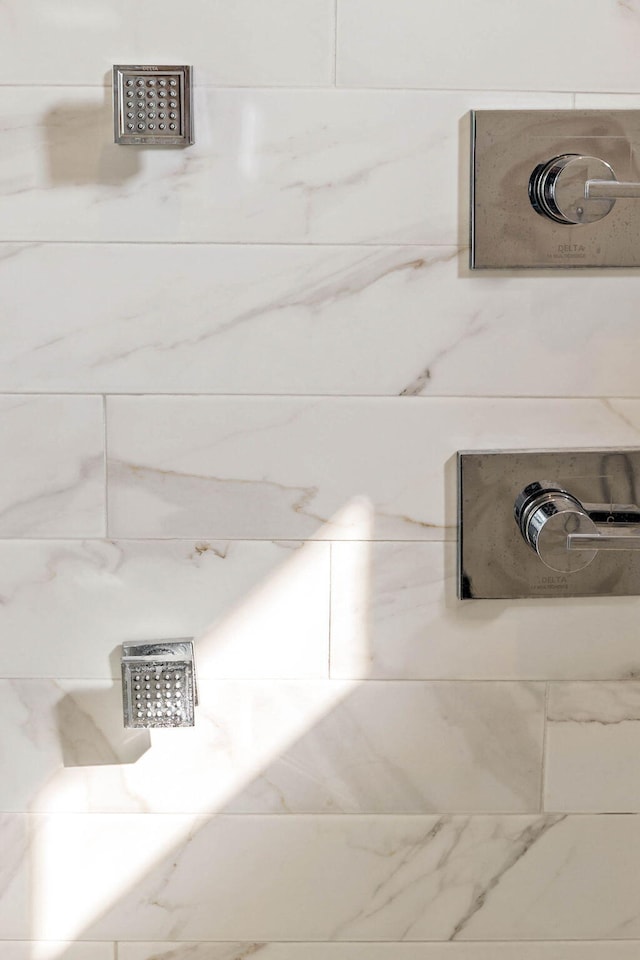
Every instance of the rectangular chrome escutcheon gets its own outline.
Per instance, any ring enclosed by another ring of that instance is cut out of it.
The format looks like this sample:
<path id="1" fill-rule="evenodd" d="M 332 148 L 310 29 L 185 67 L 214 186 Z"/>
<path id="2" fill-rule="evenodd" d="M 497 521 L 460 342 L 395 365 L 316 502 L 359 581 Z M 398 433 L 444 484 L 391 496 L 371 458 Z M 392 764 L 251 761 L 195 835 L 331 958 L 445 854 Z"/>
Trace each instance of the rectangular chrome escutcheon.
<path id="1" fill-rule="evenodd" d="M 113 70 L 114 133 L 116 143 L 124 145 L 185 146 L 194 143 L 192 117 L 192 67 L 185 65 L 114 65 Z"/>
<path id="2" fill-rule="evenodd" d="M 597 450 L 521 451 L 474 451 L 458 453 L 458 596 L 462 599 L 498 599 L 640 595 L 640 449 L 601 449 Z"/>
<path id="3" fill-rule="evenodd" d="M 477 269 L 526 268 L 621 267 L 640 266 L 640 110 L 480 110 L 471 113 L 471 267 Z"/>

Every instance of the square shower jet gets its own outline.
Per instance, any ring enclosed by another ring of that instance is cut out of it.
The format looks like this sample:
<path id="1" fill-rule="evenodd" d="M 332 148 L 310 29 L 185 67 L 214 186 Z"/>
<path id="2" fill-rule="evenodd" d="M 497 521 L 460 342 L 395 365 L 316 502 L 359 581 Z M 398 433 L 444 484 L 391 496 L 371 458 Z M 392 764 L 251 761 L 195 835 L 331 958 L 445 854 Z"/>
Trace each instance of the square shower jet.
<path id="1" fill-rule="evenodd" d="M 113 70 L 114 127 L 115 142 L 124 145 L 152 145 L 185 146 L 193 143 L 192 116 L 192 83 L 190 66 L 146 65 L 114 65 Z"/>

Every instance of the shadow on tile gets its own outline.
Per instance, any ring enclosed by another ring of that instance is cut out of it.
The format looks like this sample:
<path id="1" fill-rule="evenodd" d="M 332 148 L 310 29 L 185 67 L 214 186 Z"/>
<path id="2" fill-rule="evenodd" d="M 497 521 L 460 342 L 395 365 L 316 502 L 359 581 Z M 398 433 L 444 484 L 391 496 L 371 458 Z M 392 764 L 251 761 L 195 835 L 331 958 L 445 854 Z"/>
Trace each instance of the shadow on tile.
<path id="1" fill-rule="evenodd" d="M 112 186 L 120 185 L 138 174 L 141 168 L 141 158 L 139 150 L 114 144 L 112 97 L 110 81 L 103 91 L 103 101 L 99 106 L 76 100 L 63 101 L 45 114 L 43 124 L 50 181 L 53 186 L 80 185 L 97 183 Z"/>
<path id="2" fill-rule="evenodd" d="M 64 766 L 69 767 L 135 763 L 151 746 L 149 731 L 128 730 L 123 727 L 121 688 L 119 683 L 107 690 L 87 688 L 66 694 L 56 706 L 57 721 Z"/>

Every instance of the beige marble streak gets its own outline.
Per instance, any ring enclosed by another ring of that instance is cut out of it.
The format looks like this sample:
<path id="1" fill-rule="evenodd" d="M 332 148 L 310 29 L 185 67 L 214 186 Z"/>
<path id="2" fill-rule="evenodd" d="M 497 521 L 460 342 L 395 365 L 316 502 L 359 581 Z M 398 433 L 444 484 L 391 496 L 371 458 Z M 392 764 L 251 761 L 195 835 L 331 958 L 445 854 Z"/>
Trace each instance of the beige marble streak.
<path id="1" fill-rule="evenodd" d="M 609 941 L 600 943 L 550 942 L 541 943 L 439 944 L 378 943 L 370 942 L 357 944 L 301 943 L 178 943 L 118 943 L 118 960 L 251 960 L 300 960 L 301 955 L 310 960 L 637 960 L 637 945 L 633 943 L 617 943 Z M 15 960 L 23 960 L 20 954 Z"/>
<path id="2" fill-rule="evenodd" d="M 0 809 L 69 812 L 211 813 L 338 814 L 342 813 L 535 812 L 539 807 L 542 749 L 543 684 L 467 683 L 364 683 L 338 681 L 270 680 L 212 681 L 200 678 L 196 725 L 192 730 L 130 731 L 122 729 L 121 685 L 106 682 L 25 680 L 0 681 L 0 751 L 12 775 L 0 780 Z"/>
<path id="3" fill-rule="evenodd" d="M 274 243 L 415 243 L 458 244 L 461 240 L 457 207 L 459 122 L 472 108 L 571 107 L 570 96 L 555 94 L 434 93 L 387 91 L 221 89 L 195 84 L 196 143 L 184 150 L 130 149 L 113 143 L 111 91 L 97 87 L 4 87 L 0 111 L 5 147 L 0 163 L 0 195 L 3 207 L 0 241 L 89 241 Z"/>
<path id="4" fill-rule="evenodd" d="M 0 537 L 102 536 L 105 532 L 104 431 L 102 398 L 94 396 L 6 396 L 0 396 L 0 457 L 6 466 L 0 475 Z"/>
<path id="5" fill-rule="evenodd" d="M 328 668 L 329 592 L 329 544 L 316 544 L 214 541 L 201 539 L 186 541 L 70 541 L 60 540 L 0 541 L 0 676 L 98 679 L 119 678 L 122 641 L 194 636 L 200 677 L 327 677 Z"/>
<path id="6" fill-rule="evenodd" d="M 454 540 L 456 535 L 455 451 L 478 448 L 479 441 L 487 449 L 519 447 L 636 446 L 640 439 L 640 406 L 637 401 L 488 399 L 215 397 L 111 397 L 107 403 L 110 534 L 121 537 L 185 537 L 192 536 L 366 540 Z M 360 503 L 370 510 L 371 517 L 363 523 L 362 510 L 349 511 Z"/>

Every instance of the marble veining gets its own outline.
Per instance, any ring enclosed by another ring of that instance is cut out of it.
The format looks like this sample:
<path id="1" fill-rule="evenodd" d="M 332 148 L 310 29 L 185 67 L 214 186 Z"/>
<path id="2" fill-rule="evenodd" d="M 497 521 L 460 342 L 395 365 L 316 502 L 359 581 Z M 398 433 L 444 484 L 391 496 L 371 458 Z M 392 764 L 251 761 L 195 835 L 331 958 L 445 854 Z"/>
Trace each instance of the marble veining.
<path id="1" fill-rule="evenodd" d="M 6 311 L 0 354 L 0 390 L 31 389 L 35 381 L 41 390 L 172 393 L 430 396 L 518 395 L 543 396 L 634 396 L 640 359 L 636 328 L 634 275 L 562 274 L 549 286 L 521 271 L 489 276 L 469 275 L 466 252 L 455 247 L 385 246 L 146 244 L 62 244 L 0 244 L 0 279 Z M 577 344 L 562 320 L 569 312 L 581 316 L 581 338 Z M 533 366 L 528 352 L 520 349 L 524 337 L 539 361 Z M 154 284 L 139 284 L 140 273 L 153 273 Z M 566 365 L 567 350 L 577 351 L 575 365 Z M 45 306 L 52 301 L 65 306 L 52 313 Z M 68 271 L 75 273 L 72 291 L 67 283 Z"/>
<path id="2" fill-rule="evenodd" d="M 510 446 L 515 431 L 526 446 L 634 445 L 639 440 L 640 408 L 635 400 L 523 400 L 388 398 L 111 397 L 107 405 L 110 535 L 122 537 L 186 537 L 190 536 L 329 539 L 432 540 L 456 538 L 455 481 L 450 468 L 444 487 L 441 466 L 452 462 L 456 450 L 474 447 L 478 431 L 489 421 L 493 447 Z M 366 532 L 343 516 L 345 506 L 363 497 L 372 502 L 372 524 Z"/>
<path id="3" fill-rule="evenodd" d="M 640 656 L 637 597 L 463 604 L 455 598 L 456 450 L 640 445 L 638 277 L 631 271 L 470 271 L 467 262 L 470 110 L 636 108 L 638 83 L 639 0 L 539 1 L 532 19 L 510 0 L 392 0 L 153 0 L 4 0 L 0 5 L 0 287 L 2 294 L 0 377 L 0 960 L 637 960 L 640 937 Z M 194 67 L 196 144 L 184 151 L 114 146 L 110 76 L 112 61 L 145 63 L 165 57 Z M 123 728 L 119 660 L 123 640 L 194 637 L 201 700 L 194 729 L 132 732 Z"/>
<path id="4" fill-rule="evenodd" d="M 0 396 L 0 454 L 5 465 L 0 478 L 0 537 L 100 536 L 105 534 L 104 435 L 102 400 L 97 397 L 35 396 Z"/>
<path id="5" fill-rule="evenodd" d="M 46 939 L 77 939 L 278 941 L 283 940 L 409 941 L 438 940 L 627 940 L 637 936 L 640 926 L 637 898 L 637 849 L 640 831 L 638 817 L 561 815 L 442 817 L 424 816 L 216 817 L 72 815 L 34 816 L 29 862 L 36 871 L 39 912 L 36 935 Z M 74 916 L 59 908 L 61 893 L 52 884 L 56 858 L 64 853 L 69 873 L 63 896 L 74 900 Z M 108 866 L 121 863 L 119 882 L 114 886 Z M 135 842 L 140 855 L 133 863 L 128 853 Z M 19 928 L 15 919 L 8 930 Z"/>
<path id="6" fill-rule="evenodd" d="M 119 678 L 119 650 L 123 640 L 194 636 L 198 642 L 198 669 L 200 677 L 326 677 L 328 668 L 329 590 L 329 544 L 319 544 L 211 541 L 201 540 L 182 541 L 68 541 L 62 540 L 0 541 L 0 629 L 7 642 L 0 644 L 0 674 L 10 677 Z"/>
<path id="7" fill-rule="evenodd" d="M 539 808 L 544 684 L 466 683 L 360 683 L 344 681 L 274 680 L 200 680 L 196 725 L 186 738 L 183 731 L 165 731 L 136 739 L 121 728 L 121 684 L 106 681 L 0 680 L 0 748 L 12 775 L 0 783 L 0 809 L 69 812 L 273 813 L 277 814 L 408 813 L 476 811 L 535 812 Z"/>
<path id="8" fill-rule="evenodd" d="M 7 147 L 2 160 L 4 217 L 0 226 L 0 241 L 119 241 L 152 242 L 438 244 L 456 245 L 461 242 L 456 201 L 458 178 L 457 134 L 460 117 L 478 107 L 571 107 L 571 98 L 557 94 L 443 93 L 390 91 L 218 89 L 195 85 L 195 114 L 199 120 L 195 145 L 185 151 L 131 150 L 112 144 L 111 106 L 102 88 L 5 87 L 0 115 Z"/>
<path id="9" fill-rule="evenodd" d="M 640 611 L 640 598 L 559 599 L 548 604 L 537 601 L 483 601 L 481 605 L 456 600 L 456 544 L 406 543 L 374 543 L 358 563 L 368 588 L 364 591 L 353 589 L 354 568 L 353 547 L 345 542 L 332 544 L 332 617 L 331 671 L 334 678 L 421 679 L 427 678 L 608 680 L 636 678 L 640 669 L 640 652 L 636 639 L 636 625 Z M 618 629 L 610 630 L 614 620 Z"/>
<path id="10" fill-rule="evenodd" d="M 545 804 L 548 809 L 594 812 L 631 812 L 640 810 L 640 778 L 637 761 L 640 744 L 640 685 L 635 679 L 616 683 L 551 683 L 547 714 L 548 722 L 545 792 Z"/>

